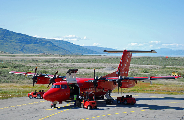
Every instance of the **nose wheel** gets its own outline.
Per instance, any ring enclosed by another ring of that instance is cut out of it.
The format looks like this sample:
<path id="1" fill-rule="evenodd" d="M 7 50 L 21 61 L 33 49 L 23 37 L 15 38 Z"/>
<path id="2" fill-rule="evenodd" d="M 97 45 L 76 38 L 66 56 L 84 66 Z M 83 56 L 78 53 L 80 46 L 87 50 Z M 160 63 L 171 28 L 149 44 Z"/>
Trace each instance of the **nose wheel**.
<path id="1" fill-rule="evenodd" d="M 57 104 L 51 104 L 51 108 L 57 108 L 56 105 Z"/>

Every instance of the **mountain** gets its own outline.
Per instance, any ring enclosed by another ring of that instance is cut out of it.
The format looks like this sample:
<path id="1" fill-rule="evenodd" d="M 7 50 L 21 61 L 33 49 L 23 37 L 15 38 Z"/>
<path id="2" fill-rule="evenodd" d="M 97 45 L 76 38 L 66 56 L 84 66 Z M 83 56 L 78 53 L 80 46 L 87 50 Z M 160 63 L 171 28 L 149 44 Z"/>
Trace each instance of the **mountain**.
<path id="1" fill-rule="evenodd" d="M 60 40 L 50 39 L 45 39 L 49 41 L 50 41 L 56 45 L 62 48 L 64 48 L 69 51 L 75 54 L 99 54 L 99 52 L 93 49 L 89 49 L 86 47 L 81 46 L 77 45 L 74 44 L 67 41 Z"/>
<path id="2" fill-rule="evenodd" d="M 9 52 L 9 53 L 30 54 L 30 53 L 37 54 L 41 53 L 60 54 L 64 54 L 62 55 L 71 54 L 93 54 L 98 53 L 98 52 L 88 49 L 78 45 L 75 45 L 69 42 L 60 40 L 61 41 L 51 40 L 53 39 L 38 38 L 30 36 L 24 34 L 18 33 L 1 28 L 0 29 L 0 51 Z"/>
<path id="3" fill-rule="evenodd" d="M 79 54 L 79 55 L 84 54 L 104 54 L 103 50 L 114 50 L 116 49 L 108 48 L 93 46 L 82 46 L 76 45 L 72 43 L 66 41 L 60 40 L 51 39 L 39 38 L 34 37 L 19 33 L 18 33 L 1 28 L 0 29 L 0 49 L 1 53 L 6 53 L 33 54 L 45 53 L 54 54 L 70 55 Z M 135 55 L 142 56 L 166 56 L 184 56 L 184 50 L 174 50 L 166 48 L 162 48 L 158 49 L 154 49 L 157 51 L 157 54 L 137 54 Z"/>

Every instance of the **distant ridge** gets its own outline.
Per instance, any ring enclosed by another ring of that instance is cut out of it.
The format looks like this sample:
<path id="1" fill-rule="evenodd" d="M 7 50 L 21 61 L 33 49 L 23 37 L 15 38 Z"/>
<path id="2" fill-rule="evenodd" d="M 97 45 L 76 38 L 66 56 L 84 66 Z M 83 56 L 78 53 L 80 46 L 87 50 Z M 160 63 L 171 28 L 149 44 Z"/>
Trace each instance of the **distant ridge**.
<path id="1" fill-rule="evenodd" d="M 30 36 L 24 34 L 18 33 L 1 28 L 0 29 L 0 51 L 2 51 L 17 54 L 37 54 L 41 53 L 58 54 L 66 55 L 77 54 L 97 54 L 98 52 L 88 49 L 78 45 L 75 45 L 69 42 L 60 40 L 61 41 L 58 41 L 50 39 L 38 38 Z"/>
<path id="2" fill-rule="evenodd" d="M 34 37 L 19 33 L 18 33 L 1 28 L 0 29 L 0 49 L 1 53 L 5 53 L 22 54 L 38 54 L 42 53 L 47 54 L 54 54 L 69 55 L 73 55 L 92 54 L 104 54 L 103 50 L 114 50 L 116 49 L 108 48 L 93 46 L 82 46 L 76 45 L 72 43 L 66 41 L 60 40 L 51 39 L 39 38 Z M 167 48 L 161 48 L 159 49 L 154 49 L 158 52 L 155 54 L 135 54 L 139 56 L 141 55 L 146 56 L 184 56 L 184 50 L 174 50 Z"/>

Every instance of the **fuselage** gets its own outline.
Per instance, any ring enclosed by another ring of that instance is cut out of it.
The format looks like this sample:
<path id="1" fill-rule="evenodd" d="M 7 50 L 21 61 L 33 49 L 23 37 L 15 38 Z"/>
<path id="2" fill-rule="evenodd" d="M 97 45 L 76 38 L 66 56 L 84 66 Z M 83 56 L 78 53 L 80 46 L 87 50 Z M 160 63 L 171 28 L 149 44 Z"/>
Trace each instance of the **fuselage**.
<path id="1" fill-rule="evenodd" d="M 57 101 L 61 103 L 64 101 L 69 100 L 71 95 L 73 94 L 77 94 L 81 96 L 84 96 L 87 92 L 89 96 L 94 96 L 94 93 L 96 97 L 99 97 L 104 95 L 109 91 L 111 91 L 117 87 L 118 85 L 115 79 L 118 79 L 118 77 L 113 77 L 110 79 L 114 79 L 112 81 L 110 80 L 98 80 L 96 89 L 95 91 L 94 83 L 91 81 L 94 81 L 94 78 L 76 78 L 77 84 L 77 87 L 80 89 L 74 89 L 71 87 L 76 87 L 76 86 L 72 86 L 72 84 L 68 84 L 67 81 L 62 81 L 54 83 L 52 87 L 45 93 L 43 97 L 44 99 L 52 102 Z M 124 81 L 122 85 L 122 89 L 123 88 L 133 87 L 135 85 L 135 81 L 128 80 L 130 81 Z"/>

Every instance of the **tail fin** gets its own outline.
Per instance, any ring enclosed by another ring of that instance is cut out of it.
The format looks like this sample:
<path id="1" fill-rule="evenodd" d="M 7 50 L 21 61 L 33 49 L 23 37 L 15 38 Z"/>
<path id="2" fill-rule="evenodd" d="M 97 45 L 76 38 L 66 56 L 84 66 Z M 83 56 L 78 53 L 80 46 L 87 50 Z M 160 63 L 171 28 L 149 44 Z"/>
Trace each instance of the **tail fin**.
<path id="1" fill-rule="evenodd" d="M 103 77 L 111 77 L 126 76 L 127 78 L 129 69 L 132 53 L 131 52 L 127 52 L 127 50 L 124 50 L 123 53 L 122 57 L 119 64 L 118 69 L 114 72 Z"/>
<path id="2" fill-rule="evenodd" d="M 102 77 L 114 77 L 123 76 L 127 77 L 128 75 L 130 63 L 132 55 L 132 53 L 155 53 L 157 52 L 153 50 L 149 51 L 143 51 L 131 50 L 117 51 L 110 51 L 104 50 L 104 52 L 113 53 L 122 53 L 123 51 L 123 54 L 119 64 L 118 69 L 114 72 L 105 76 Z"/>

